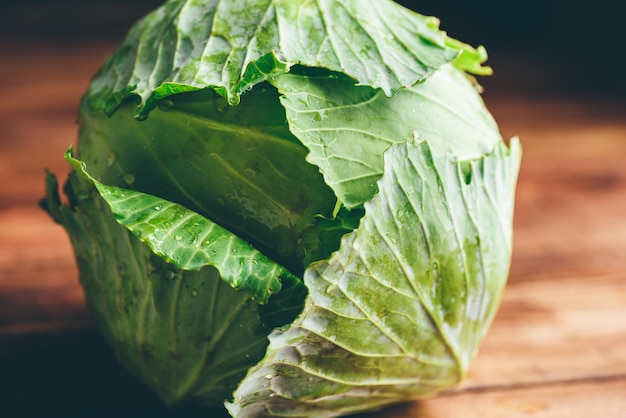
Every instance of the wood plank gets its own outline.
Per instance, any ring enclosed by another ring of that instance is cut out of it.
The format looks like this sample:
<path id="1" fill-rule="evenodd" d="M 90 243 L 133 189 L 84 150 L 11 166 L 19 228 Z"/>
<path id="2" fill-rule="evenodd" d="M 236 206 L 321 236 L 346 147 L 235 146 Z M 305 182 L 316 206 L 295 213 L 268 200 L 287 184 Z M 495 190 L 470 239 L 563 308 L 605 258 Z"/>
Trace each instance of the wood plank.
<path id="1" fill-rule="evenodd" d="M 626 416 L 626 379 L 579 381 L 575 382 L 561 382 L 553 384 L 493 389 L 488 391 L 480 392 L 473 391 L 450 394 L 419 402 L 395 407 L 385 412 L 384 418 L 490 418 L 579 418 L 602 417 L 620 418 Z"/>
<path id="2" fill-rule="evenodd" d="M 520 135 L 524 153 L 516 196 L 514 253 L 510 280 L 555 280 L 576 275 L 581 277 L 612 274 L 626 271 L 626 260 L 623 250 L 626 245 L 626 180 L 626 104 L 536 100 L 528 102 L 501 100 L 493 103 L 492 110 L 506 135 Z"/>
<path id="3" fill-rule="evenodd" d="M 542 280 L 516 281 L 510 284 L 505 293 L 501 308 L 491 329 L 487 336 L 462 388 L 471 389 L 593 378 L 605 379 L 614 376 L 626 376 L 626 281 L 623 275 L 614 275 L 594 278 L 580 277 L 562 278 L 556 281 L 548 279 Z"/>
<path id="4" fill-rule="evenodd" d="M 70 243 L 66 233 L 61 227 L 53 223 L 46 213 L 37 207 L 35 201 L 31 204 L 0 209 L 0 228 L 3 232 L 0 236 L 0 335 L 16 334 L 91 327 L 91 321 L 86 311 L 82 289 L 78 283 L 78 276 Z"/>

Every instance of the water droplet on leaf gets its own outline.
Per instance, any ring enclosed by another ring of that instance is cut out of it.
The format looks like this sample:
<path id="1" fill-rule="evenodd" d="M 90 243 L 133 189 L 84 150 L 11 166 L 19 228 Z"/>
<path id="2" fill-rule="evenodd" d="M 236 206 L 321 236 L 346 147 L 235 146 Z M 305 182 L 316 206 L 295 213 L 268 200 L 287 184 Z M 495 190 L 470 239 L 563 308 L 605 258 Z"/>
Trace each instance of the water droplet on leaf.
<path id="1" fill-rule="evenodd" d="M 168 111 L 172 109 L 174 105 L 173 101 L 168 99 L 162 99 L 164 100 L 160 100 L 158 104 L 158 108 L 163 111 Z"/>
<path id="2" fill-rule="evenodd" d="M 228 103 L 225 99 L 221 98 L 215 100 L 215 109 L 218 114 L 223 114 L 227 111 L 229 107 Z"/>
<path id="3" fill-rule="evenodd" d="M 127 173 L 128 174 L 124 174 L 123 177 L 124 182 L 125 182 L 130 185 L 134 183 L 135 179 L 135 177 L 133 174 Z"/>
<path id="4" fill-rule="evenodd" d="M 253 162 L 246 162 L 245 171 L 245 172 L 251 176 L 256 176 L 259 172 L 259 170 L 257 164 Z"/>
<path id="5" fill-rule="evenodd" d="M 107 158 L 107 162 L 106 162 L 108 167 L 110 167 L 115 163 L 116 159 L 116 155 L 113 153 L 111 153 Z"/>

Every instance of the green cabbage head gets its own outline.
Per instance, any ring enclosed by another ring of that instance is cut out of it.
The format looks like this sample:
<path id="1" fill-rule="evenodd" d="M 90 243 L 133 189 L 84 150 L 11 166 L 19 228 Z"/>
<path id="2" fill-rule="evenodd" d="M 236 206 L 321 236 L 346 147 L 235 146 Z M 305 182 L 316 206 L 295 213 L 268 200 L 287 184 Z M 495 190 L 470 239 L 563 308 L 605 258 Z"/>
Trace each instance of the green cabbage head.
<path id="1" fill-rule="evenodd" d="M 473 75 L 489 74 L 484 48 L 475 49 L 445 35 L 434 18 L 419 15 L 389 0 L 169 0 L 136 24 L 94 78 L 80 106 L 78 143 L 65 154 L 72 170 L 65 187 L 68 203 L 62 203 L 54 175 L 48 175 L 45 208 L 70 234 L 89 310 L 120 361 L 169 405 L 223 405 L 235 417 L 325 417 L 345 415 L 434 394 L 460 383 L 496 312 L 509 270 L 514 193 L 521 151 L 516 139 L 507 146 L 481 99 Z"/>

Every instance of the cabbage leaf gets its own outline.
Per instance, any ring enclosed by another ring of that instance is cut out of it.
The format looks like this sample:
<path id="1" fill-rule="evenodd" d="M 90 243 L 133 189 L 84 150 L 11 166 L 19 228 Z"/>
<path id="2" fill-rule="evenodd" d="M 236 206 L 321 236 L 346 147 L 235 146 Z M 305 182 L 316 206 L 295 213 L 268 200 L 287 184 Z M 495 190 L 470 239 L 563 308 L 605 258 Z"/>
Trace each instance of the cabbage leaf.
<path id="1" fill-rule="evenodd" d="M 108 203 L 102 198 L 92 183 L 75 171 L 64 188 L 70 201 L 68 206 L 60 201 L 55 177 L 49 173 L 47 180 L 47 195 L 43 204 L 54 220 L 65 227 L 72 242 L 89 310 L 96 324 L 122 364 L 150 388 L 168 405 L 190 404 L 205 405 L 218 405 L 230 397 L 233 389 L 243 377 L 248 369 L 262 358 L 268 343 L 267 335 L 272 328 L 292 319 L 295 314 L 270 301 L 266 307 L 274 310 L 264 316 L 249 292 L 235 290 L 221 276 L 215 267 L 207 266 L 197 270 L 183 270 L 165 261 L 157 255 L 132 232 L 117 222 Z M 283 285 L 283 290 L 300 309 L 304 295 L 292 283 Z"/>
<path id="2" fill-rule="evenodd" d="M 458 383 L 464 375 L 493 318 L 506 281 L 511 250 L 511 215 L 520 154 L 519 144 L 514 140 L 509 151 L 504 144 L 497 146 L 492 154 L 466 164 L 433 153 L 427 140 L 416 144 L 406 142 L 393 145 L 385 154 L 384 174 L 378 184 L 380 192 L 365 205 L 366 212 L 358 228 L 343 238 L 340 249 L 327 260 L 314 263 L 305 271 L 305 281 L 310 293 L 303 312 L 287 329 L 274 331 L 270 336 L 270 345 L 264 359 L 250 371 L 235 393 L 235 402 L 227 405 L 232 415 L 242 418 L 261 416 L 299 417 L 304 416 L 326 417 L 344 415 L 375 408 L 406 399 L 423 397 Z"/>
<path id="3" fill-rule="evenodd" d="M 158 100 L 173 94 L 198 90 L 210 87 L 234 104 L 239 102 L 240 95 L 268 78 L 288 72 L 295 65 L 327 69 L 345 74 L 361 84 L 381 89 L 388 97 L 400 89 L 423 81 L 443 65 L 463 55 L 462 66 L 466 69 L 480 68 L 480 64 L 486 57 L 481 54 L 471 54 L 472 48 L 459 42 L 452 43 L 438 27 L 438 19 L 408 12 L 401 6 L 389 0 L 320 0 L 316 1 L 298 0 L 206 1 L 170 0 L 138 23 L 131 31 L 124 42 L 109 59 L 91 85 L 84 101 L 84 107 L 111 114 L 129 94 L 139 95 L 142 101 L 137 110 L 137 117 L 145 118 Z"/>
<path id="4" fill-rule="evenodd" d="M 448 153 L 461 160 L 474 159 L 490 152 L 496 143 L 502 140 L 495 122 L 476 93 L 474 86 L 464 74 L 447 64 L 425 82 L 399 91 L 391 100 L 379 90 L 366 86 L 358 86 L 351 80 L 333 73 L 313 76 L 294 74 L 281 75 L 271 81 L 278 89 L 291 131 L 310 151 L 306 159 L 319 167 L 327 183 L 346 207 L 353 208 L 363 204 L 377 192 L 376 183 L 383 173 L 383 152 L 393 144 L 405 141 L 415 134 L 428 139 L 434 152 L 438 154 Z"/>

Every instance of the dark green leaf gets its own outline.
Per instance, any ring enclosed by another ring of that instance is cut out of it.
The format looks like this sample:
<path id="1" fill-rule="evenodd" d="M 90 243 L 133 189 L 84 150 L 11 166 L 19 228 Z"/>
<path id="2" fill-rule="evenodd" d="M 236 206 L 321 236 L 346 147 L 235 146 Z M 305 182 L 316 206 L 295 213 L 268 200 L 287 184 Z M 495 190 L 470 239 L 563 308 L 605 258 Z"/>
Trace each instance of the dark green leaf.
<path id="1" fill-rule="evenodd" d="M 60 204 L 55 177 L 48 175 L 45 206 L 54 219 L 65 227 L 73 245 L 88 306 L 96 323 L 118 358 L 132 374 L 143 381 L 169 405 L 186 404 L 219 405 L 228 398 L 247 370 L 262 357 L 266 349 L 269 330 L 259 318 L 259 305 L 252 301 L 248 292 L 236 291 L 222 279 L 215 268 L 208 266 L 196 271 L 181 270 L 158 257 L 130 231 L 115 220 L 109 206 L 85 177 L 75 172 L 70 175 L 66 190 L 72 203 L 71 207 Z"/>
<path id="2" fill-rule="evenodd" d="M 102 114 L 83 114 L 77 157 L 86 163 L 92 176 L 105 184 L 139 191 L 181 204 L 229 230 L 296 274 L 303 272 L 302 260 L 297 244 L 303 232 L 314 224 L 317 216 L 331 217 L 336 200 L 332 190 L 327 186 L 318 168 L 305 161 L 307 150 L 289 131 L 275 87 L 265 84 L 246 94 L 238 106 L 228 106 L 225 99 L 209 90 L 174 96 L 162 102 L 147 120 L 139 122 L 132 118 L 133 103 L 124 103 L 110 118 Z"/>
<path id="3" fill-rule="evenodd" d="M 298 281 L 289 271 L 269 259 L 249 244 L 213 222 L 182 206 L 148 194 L 103 184 L 91 177 L 82 163 L 68 154 L 66 158 L 75 170 L 93 183 L 102 197 L 110 206 L 116 220 L 131 231 L 155 253 L 169 263 L 183 270 L 199 270 L 206 266 L 214 266 L 219 272 L 221 277 L 234 288 L 244 290 L 260 303 L 266 303 L 271 295 L 280 292 L 282 280 Z"/>

